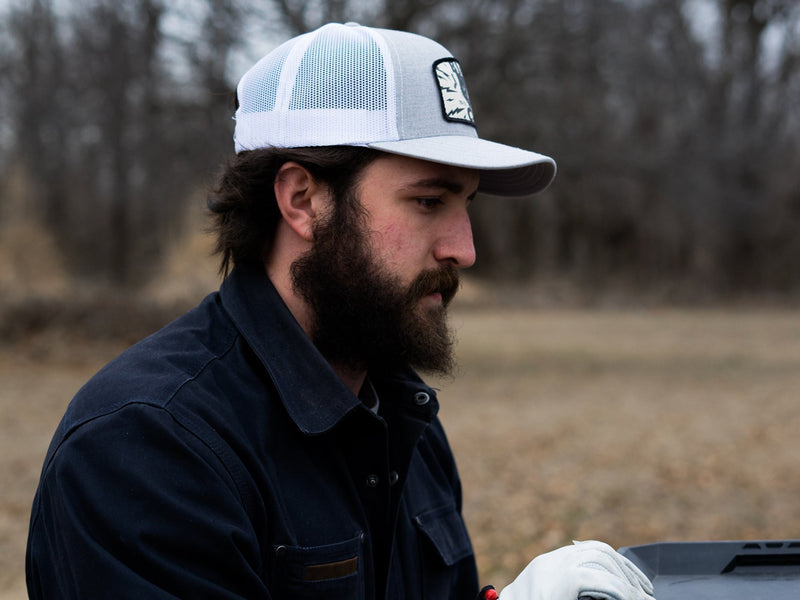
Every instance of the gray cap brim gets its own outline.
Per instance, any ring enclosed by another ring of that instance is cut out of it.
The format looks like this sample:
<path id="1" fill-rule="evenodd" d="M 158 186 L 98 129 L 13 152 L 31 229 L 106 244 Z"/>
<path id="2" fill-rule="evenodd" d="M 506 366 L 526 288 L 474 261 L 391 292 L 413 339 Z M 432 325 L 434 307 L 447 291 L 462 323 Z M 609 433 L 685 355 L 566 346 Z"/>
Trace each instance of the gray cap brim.
<path id="1" fill-rule="evenodd" d="M 438 163 L 478 170 L 480 174 L 479 192 L 501 196 L 526 196 L 542 191 L 552 182 L 556 172 L 556 163 L 551 157 L 518 148 L 474 137 L 460 136 L 436 136 L 432 137 L 395 141 L 366 143 L 367 147 L 393 154 L 411 157 Z"/>

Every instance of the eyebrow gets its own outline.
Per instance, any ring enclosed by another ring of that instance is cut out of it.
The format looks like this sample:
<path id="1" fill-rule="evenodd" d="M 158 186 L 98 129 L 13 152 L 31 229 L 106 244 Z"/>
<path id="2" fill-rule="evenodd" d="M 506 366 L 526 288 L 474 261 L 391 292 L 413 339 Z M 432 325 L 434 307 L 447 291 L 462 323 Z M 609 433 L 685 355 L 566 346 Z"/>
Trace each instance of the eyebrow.
<path id="1" fill-rule="evenodd" d="M 443 189 L 453 194 L 459 194 L 464 190 L 464 186 L 456 181 L 447 178 L 433 177 L 435 178 L 424 179 L 416 181 L 404 187 L 406 189 L 411 190 L 419 188 L 428 188 Z M 477 193 L 477 189 L 469 197 L 470 199 L 474 198 Z"/>

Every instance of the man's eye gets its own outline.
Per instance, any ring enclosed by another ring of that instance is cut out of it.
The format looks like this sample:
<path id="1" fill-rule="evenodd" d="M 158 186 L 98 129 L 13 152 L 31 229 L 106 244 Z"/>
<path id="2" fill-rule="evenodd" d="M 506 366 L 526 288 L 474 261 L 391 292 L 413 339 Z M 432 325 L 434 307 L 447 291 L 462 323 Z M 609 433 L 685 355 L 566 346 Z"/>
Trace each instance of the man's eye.
<path id="1" fill-rule="evenodd" d="M 417 198 L 418 204 L 424 208 L 429 209 L 435 208 L 437 206 L 443 204 L 440 198 L 436 197 L 425 198 L 425 197 Z"/>

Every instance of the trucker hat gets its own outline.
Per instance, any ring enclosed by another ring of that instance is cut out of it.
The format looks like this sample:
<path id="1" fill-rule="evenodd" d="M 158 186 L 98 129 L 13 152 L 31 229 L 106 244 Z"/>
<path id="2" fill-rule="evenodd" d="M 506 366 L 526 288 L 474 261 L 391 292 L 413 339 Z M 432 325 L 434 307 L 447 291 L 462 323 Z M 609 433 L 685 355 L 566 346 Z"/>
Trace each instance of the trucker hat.
<path id="1" fill-rule="evenodd" d="M 480 172 L 479 191 L 500 196 L 522 196 L 544 190 L 555 176 L 555 160 L 545 155 L 479 138 L 460 64 L 448 50 L 433 40 L 412 33 L 367 27 L 354 23 L 330 23 L 316 30 L 290 39 L 265 56 L 246 72 L 238 84 L 234 139 L 236 152 L 265 148 L 288 148 L 343 145 L 364 147 L 439 163 L 474 169 Z"/>

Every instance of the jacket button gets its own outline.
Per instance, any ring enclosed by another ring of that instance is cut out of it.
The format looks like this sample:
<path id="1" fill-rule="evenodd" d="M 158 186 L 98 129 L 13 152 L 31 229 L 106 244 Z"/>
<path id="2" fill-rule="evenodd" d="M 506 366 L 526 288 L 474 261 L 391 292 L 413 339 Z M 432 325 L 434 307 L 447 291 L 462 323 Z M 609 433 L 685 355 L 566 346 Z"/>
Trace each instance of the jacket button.
<path id="1" fill-rule="evenodd" d="M 422 406 L 426 404 L 430 401 L 430 397 L 428 393 L 424 392 L 417 392 L 414 396 L 414 401 L 417 405 Z"/>
<path id="2" fill-rule="evenodd" d="M 373 488 L 377 486 L 379 482 L 379 478 L 376 474 L 372 474 L 367 477 L 366 481 L 366 485 L 369 487 Z"/>
<path id="3" fill-rule="evenodd" d="M 276 557 L 281 558 L 285 556 L 287 552 L 287 548 L 283 545 L 280 545 L 275 548 L 275 553 Z"/>
<path id="4" fill-rule="evenodd" d="M 398 481 L 399 480 L 399 476 L 397 472 L 395 471 L 391 471 L 389 475 L 389 482 L 390 486 L 391 486 L 395 485 Z"/>

